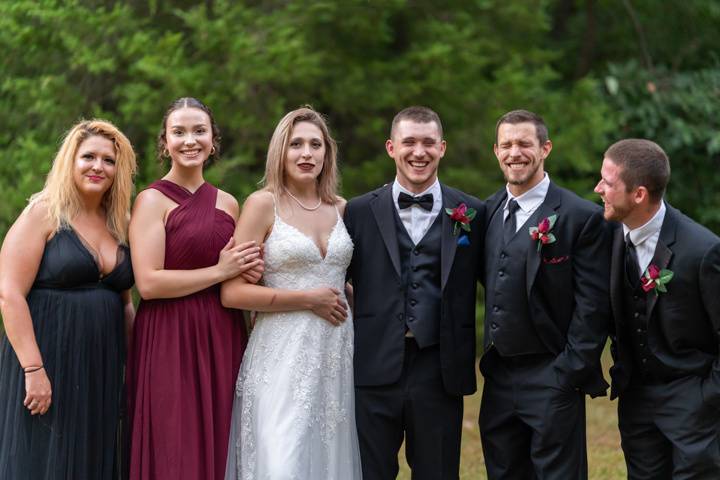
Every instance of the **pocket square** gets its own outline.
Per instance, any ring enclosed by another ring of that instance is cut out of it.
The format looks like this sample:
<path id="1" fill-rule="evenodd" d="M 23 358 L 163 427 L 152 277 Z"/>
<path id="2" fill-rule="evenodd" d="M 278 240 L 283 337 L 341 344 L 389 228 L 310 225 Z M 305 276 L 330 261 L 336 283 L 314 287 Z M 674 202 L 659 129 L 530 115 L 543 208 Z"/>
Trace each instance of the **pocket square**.
<path id="1" fill-rule="evenodd" d="M 460 235 L 457 240 L 457 245 L 462 246 L 466 246 L 470 245 L 470 241 L 467 235 Z"/>
<path id="2" fill-rule="evenodd" d="M 543 257 L 541 261 L 545 264 L 549 264 L 553 265 L 562 263 L 567 261 L 571 257 L 568 255 L 564 255 L 566 256 L 550 257 Z"/>

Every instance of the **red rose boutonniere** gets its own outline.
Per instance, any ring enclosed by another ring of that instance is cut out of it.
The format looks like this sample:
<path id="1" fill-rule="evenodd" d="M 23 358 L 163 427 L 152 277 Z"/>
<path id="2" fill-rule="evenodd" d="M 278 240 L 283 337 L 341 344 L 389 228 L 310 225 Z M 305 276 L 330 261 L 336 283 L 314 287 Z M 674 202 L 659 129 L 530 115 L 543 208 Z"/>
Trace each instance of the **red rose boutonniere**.
<path id="1" fill-rule="evenodd" d="M 666 269 L 660 269 L 656 264 L 650 264 L 641 278 L 641 285 L 644 291 L 647 292 L 654 290 L 656 294 L 667 292 L 666 284 L 670 282 L 674 275 L 673 271 Z"/>
<path id="2" fill-rule="evenodd" d="M 468 208 L 465 203 L 460 203 L 455 209 L 447 208 L 445 210 L 446 212 L 454 222 L 453 227 L 453 235 L 457 236 L 460 231 L 471 232 L 470 223 L 474 218 L 476 214 L 476 210 L 472 208 Z M 466 235 L 462 235 L 457 242 L 460 244 L 466 244 L 465 242 L 470 243 L 467 240 Z"/>
<path id="3" fill-rule="evenodd" d="M 541 220 L 537 227 L 530 227 L 529 232 L 532 239 L 537 241 L 537 250 L 540 251 L 543 245 L 554 243 L 557 239 L 551 231 L 555 224 L 557 219 L 557 215 L 552 215 Z"/>

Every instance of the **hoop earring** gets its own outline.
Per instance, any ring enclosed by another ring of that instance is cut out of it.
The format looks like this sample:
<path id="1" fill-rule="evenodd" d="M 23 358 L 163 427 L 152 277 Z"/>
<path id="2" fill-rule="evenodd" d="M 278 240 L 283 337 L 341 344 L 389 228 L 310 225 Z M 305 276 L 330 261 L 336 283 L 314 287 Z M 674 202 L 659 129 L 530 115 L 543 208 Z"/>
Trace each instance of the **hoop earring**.
<path id="1" fill-rule="evenodd" d="M 210 153 L 210 156 L 214 155 L 216 151 L 215 146 L 212 146 Z"/>
<path id="2" fill-rule="evenodd" d="M 170 156 L 169 152 L 167 148 L 168 147 L 164 147 L 161 153 L 162 157 L 167 158 Z"/>

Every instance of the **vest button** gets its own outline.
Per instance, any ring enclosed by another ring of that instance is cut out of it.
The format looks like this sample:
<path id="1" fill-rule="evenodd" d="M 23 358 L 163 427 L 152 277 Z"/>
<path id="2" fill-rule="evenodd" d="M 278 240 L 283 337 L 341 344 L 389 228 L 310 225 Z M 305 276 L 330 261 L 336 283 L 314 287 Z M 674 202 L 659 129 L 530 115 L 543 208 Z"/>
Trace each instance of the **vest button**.
<path id="1" fill-rule="evenodd" d="M 647 360 L 646 358 L 642 358 L 641 360 L 644 365 L 647 361 Z"/>
<path id="2" fill-rule="evenodd" d="M 413 306 L 414 306 L 418 303 L 417 302 L 415 299 L 411 299 L 410 301 L 410 305 Z"/>
<path id="3" fill-rule="evenodd" d="M 639 345 L 641 348 L 645 346 L 645 344 L 644 343 L 640 343 Z"/>
<path id="4" fill-rule="evenodd" d="M 413 289 L 417 289 L 419 286 L 420 285 L 416 282 L 412 282 L 411 285 L 411 286 Z"/>
<path id="5" fill-rule="evenodd" d="M 491 329 L 496 330 L 498 328 L 498 324 L 496 322 L 492 322 L 491 325 Z"/>
<path id="6" fill-rule="evenodd" d="M 493 306 L 493 312 L 499 312 L 500 308 L 497 306 Z"/>
<path id="7" fill-rule="evenodd" d="M 638 312 L 634 312 L 633 316 L 634 318 L 638 318 L 640 315 L 640 313 Z"/>
<path id="8" fill-rule="evenodd" d="M 401 313 L 397 314 L 398 321 L 399 320 L 403 321 L 401 320 L 403 320 L 403 315 L 404 314 Z"/>
<path id="9" fill-rule="evenodd" d="M 419 267 L 414 265 L 411 268 L 414 272 L 418 270 Z"/>
<path id="10" fill-rule="evenodd" d="M 500 259 L 505 259 L 507 255 L 504 252 L 500 254 Z"/>
<path id="11" fill-rule="evenodd" d="M 420 249 L 421 248 L 417 247 L 413 250 L 413 252 L 415 255 L 419 255 L 420 253 Z"/>
<path id="12" fill-rule="evenodd" d="M 637 328 L 636 332 L 638 333 L 642 333 L 642 329 L 641 328 Z"/>
<path id="13" fill-rule="evenodd" d="M 407 318 L 408 322 L 413 322 L 415 321 L 415 317 L 413 316 L 408 316 Z"/>
<path id="14" fill-rule="evenodd" d="M 633 300 L 637 301 L 639 300 L 639 296 L 638 295 L 634 295 L 633 298 Z"/>
<path id="15" fill-rule="evenodd" d="M 502 270 L 501 270 L 498 272 L 498 276 L 501 277 L 505 276 L 504 275 L 504 271 Z"/>

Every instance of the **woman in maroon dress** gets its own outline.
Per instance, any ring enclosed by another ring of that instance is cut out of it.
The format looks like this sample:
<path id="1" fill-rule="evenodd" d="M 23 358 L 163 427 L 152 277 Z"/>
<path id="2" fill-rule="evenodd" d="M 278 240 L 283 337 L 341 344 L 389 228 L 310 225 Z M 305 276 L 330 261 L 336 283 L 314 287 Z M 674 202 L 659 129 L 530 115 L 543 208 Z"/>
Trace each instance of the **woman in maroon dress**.
<path id="1" fill-rule="evenodd" d="M 129 361 L 128 387 L 131 418 L 130 475 L 131 480 L 207 480 L 223 478 L 235 380 L 246 342 L 244 323 L 240 311 L 222 307 L 219 296 L 219 283 L 240 274 L 253 282 L 260 278 L 263 266 L 259 249 L 253 241 L 233 246 L 233 230 L 240 210 L 234 197 L 203 181 L 203 167 L 219 148 L 219 133 L 209 109 L 195 98 L 181 98 L 171 104 L 165 115 L 158 141 L 159 155 L 171 158 L 171 171 L 139 194 L 135 203 L 130 228 L 131 255 L 138 289 L 142 298 L 137 313 L 133 343 Z"/>

